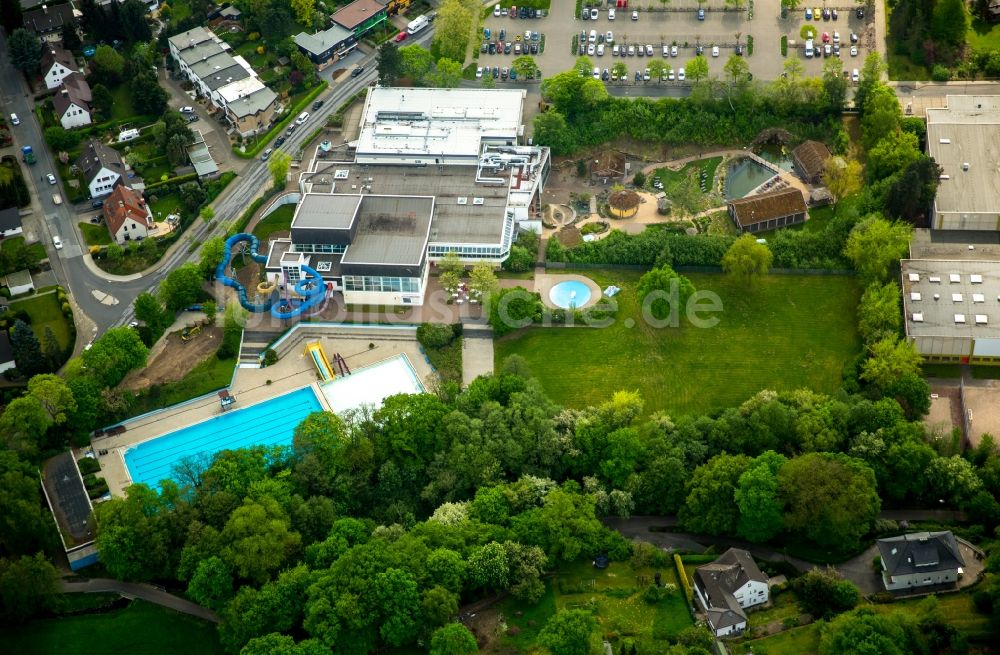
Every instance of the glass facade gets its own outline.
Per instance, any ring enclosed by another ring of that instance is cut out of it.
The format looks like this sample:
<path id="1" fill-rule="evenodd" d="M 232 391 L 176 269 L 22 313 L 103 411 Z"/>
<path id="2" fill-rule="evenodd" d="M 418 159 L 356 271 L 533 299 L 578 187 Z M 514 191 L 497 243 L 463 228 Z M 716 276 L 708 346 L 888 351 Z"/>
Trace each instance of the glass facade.
<path id="1" fill-rule="evenodd" d="M 480 246 L 462 245 L 458 246 L 434 245 L 430 245 L 428 249 L 429 256 L 433 258 L 440 258 L 451 252 L 455 252 L 463 259 L 498 259 L 504 254 L 499 246 Z"/>
<path id="2" fill-rule="evenodd" d="M 332 244 L 303 244 L 295 243 L 292 248 L 292 252 L 311 253 L 336 253 L 341 254 L 346 251 L 346 245 Z"/>
<path id="3" fill-rule="evenodd" d="M 381 276 L 360 276 L 344 275 L 343 280 L 344 291 L 385 292 L 420 293 L 421 278 Z"/>

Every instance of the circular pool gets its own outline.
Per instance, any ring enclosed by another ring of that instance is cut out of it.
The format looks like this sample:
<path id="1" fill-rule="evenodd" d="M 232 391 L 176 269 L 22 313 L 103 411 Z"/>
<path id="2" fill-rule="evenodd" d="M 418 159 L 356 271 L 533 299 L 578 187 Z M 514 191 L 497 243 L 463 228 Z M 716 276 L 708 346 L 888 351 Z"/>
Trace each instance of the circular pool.
<path id="1" fill-rule="evenodd" d="M 586 304 L 591 298 L 591 290 L 584 282 L 573 280 L 557 283 L 549 290 L 549 298 L 553 305 L 560 308 L 568 309 L 580 307 Z"/>

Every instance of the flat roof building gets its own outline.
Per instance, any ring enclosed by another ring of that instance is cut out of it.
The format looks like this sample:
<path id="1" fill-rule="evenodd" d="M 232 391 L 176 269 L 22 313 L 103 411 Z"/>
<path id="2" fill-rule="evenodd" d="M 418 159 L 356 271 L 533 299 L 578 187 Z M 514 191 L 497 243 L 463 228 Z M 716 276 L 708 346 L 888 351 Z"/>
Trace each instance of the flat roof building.
<path id="1" fill-rule="evenodd" d="M 360 38 L 369 31 L 387 20 L 388 16 L 386 5 L 376 0 L 357 0 L 340 9 L 330 16 L 333 23 L 353 33 L 356 38 Z"/>
<path id="2" fill-rule="evenodd" d="M 1000 96 L 948 95 L 946 108 L 927 108 L 927 132 L 928 154 L 941 166 L 942 171 L 933 208 L 932 227 L 936 229 L 959 230 L 1000 230 L 1000 177 L 996 173 L 1000 165 Z"/>
<path id="3" fill-rule="evenodd" d="M 294 42 L 301 52 L 308 57 L 321 71 L 331 63 L 351 50 L 351 46 L 356 45 L 357 38 L 353 31 L 344 28 L 337 24 L 333 24 L 325 30 L 311 34 L 301 32 L 294 37 Z"/>
<path id="4" fill-rule="evenodd" d="M 928 362 L 954 362 L 976 364 L 1000 364 L 1000 261 L 948 260 L 909 259 L 901 261 L 903 301 L 906 335 Z"/>

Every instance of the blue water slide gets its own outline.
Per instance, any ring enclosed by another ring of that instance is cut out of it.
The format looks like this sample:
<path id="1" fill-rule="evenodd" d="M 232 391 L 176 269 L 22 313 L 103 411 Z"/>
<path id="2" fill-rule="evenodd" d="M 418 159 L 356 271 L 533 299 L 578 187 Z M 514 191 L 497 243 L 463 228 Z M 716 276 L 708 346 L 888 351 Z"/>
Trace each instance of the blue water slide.
<path id="1" fill-rule="evenodd" d="M 249 243 L 249 251 L 253 260 L 260 264 L 266 264 L 267 257 L 258 252 L 259 242 L 258 237 L 248 233 L 239 233 L 228 238 L 225 243 L 222 261 L 217 266 L 215 278 L 224 285 L 236 289 L 240 304 L 249 311 L 256 313 L 262 313 L 270 310 L 273 316 L 280 319 L 294 318 L 317 306 L 324 300 L 326 292 L 326 284 L 319 273 L 307 265 L 300 268 L 305 276 L 296 283 L 293 291 L 304 299 L 291 306 L 274 300 L 275 293 L 263 302 L 255 303 L 250 301 L 245 288 L 241 282 L 227 275 L 232 256 L 232 248 L 237 244 L 243 242 Z"/>

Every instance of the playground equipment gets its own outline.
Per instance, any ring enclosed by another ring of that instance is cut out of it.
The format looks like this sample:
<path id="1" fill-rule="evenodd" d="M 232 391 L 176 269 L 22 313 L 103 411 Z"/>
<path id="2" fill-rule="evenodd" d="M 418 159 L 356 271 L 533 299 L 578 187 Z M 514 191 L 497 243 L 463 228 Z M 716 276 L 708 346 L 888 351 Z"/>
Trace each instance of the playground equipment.
<path id="1" fill-rule="evenodd" d="M 305 351 L 312 359 L 323 382 L 326 382 L 333 379 L 336 374 L 327 357 L 319 341 L 314 341 L 307 344 Z M 335 354 L 335 361 L 339 358 L 339 354 Z"/>
<path id="2" fill-rule="evenodd" d="M 337 365 L 340 371 L 341 376 L 351 375 L 351 372 L 345 360 L 339 353 L 335 353 L 334 357 L 334 361 Z"/>
<path id="3" fill-rule="evenodd" d="M 286 319 L 297 317 L 320 304 L 326 297 L 327 285 L 317 271 L 307 266 L 300 267 L 304 277 L 296 282 L 293 290 L 302 299 L 288 299 L 276 300 L 276 290 L 271 284 L 271 293 L 263 302 L 255 303 L 250 301 L 245 288 L 239 281 L 228 276 L 227 271 L 232 258 L 232 248 L 239 243 L 249 243 L 249 255 L 256 263 L 265 264 L 267 260 L 266 256 L 258 253 L 259 240 L 253 234 L 239 233 L 228 238 L 225 243 L 223 257 L 216 270 L 215 277 L 221 283 L 237 290 L 239 301 L 244 308 L 255 313 L 271 312 L 275 318 Z"/>

